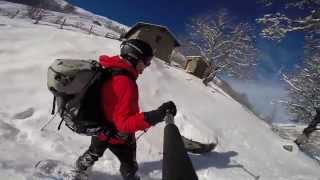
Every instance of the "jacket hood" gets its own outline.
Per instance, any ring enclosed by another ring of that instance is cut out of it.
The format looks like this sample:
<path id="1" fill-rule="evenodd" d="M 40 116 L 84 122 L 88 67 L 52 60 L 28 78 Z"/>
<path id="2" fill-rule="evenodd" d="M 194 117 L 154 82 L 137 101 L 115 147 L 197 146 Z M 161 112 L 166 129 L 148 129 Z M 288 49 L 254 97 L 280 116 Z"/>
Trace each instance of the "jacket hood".
<path id="1" fill-rule="evenodd" d="M 136 69 L 122 58 L 119 56 L 114 56 L 110 57 L 106 55 L 102 55 L 99 57 L 99 61 L 102 66 L 106 68 L 117 68 L 126 70 L 136 79 L 137 79 L 139 74 L 138 73 Z"/>

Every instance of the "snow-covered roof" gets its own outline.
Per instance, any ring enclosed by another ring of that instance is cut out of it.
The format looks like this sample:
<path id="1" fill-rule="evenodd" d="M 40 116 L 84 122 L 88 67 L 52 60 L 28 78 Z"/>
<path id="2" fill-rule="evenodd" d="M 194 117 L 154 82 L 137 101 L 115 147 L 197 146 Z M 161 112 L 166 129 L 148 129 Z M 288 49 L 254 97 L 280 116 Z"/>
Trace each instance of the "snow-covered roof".
<path id="1" fill-rule="evenodd" d="M 175 46 L 176 47 L 180 46 L 180 44 L 176 38 L 173 34 L 167 27 L 155 24 L 147 23 L 143 22 L 139 22 L 133 26 L 128 32 L 122 35 L 122 38 L 128 39 L 129 37 L 138 31 L 143 28 L 150 28 L 159 29 L 168 34 L 174 42 Z"/>

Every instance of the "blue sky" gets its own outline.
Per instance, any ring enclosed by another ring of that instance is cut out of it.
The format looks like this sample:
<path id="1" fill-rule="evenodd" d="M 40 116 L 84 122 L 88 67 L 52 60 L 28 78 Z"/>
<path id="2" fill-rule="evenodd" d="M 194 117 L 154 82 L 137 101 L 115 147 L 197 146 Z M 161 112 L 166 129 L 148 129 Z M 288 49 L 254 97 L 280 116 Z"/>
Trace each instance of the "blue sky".
<path id="1" fill-rule="evenodd" d="M 179 33 L 184 32 L 185 27 L 185 23 L 187 23 L 190 17 L 203 13 L 210 10 L 216 10 L 224 7 L 229 9 L 236 15 L 242 18 L 248 18 L 254 19 L 253 17 L 257 16 L 259 9 L 257 9 L 255 0 L 237 1 L 239 0 L 178 0 L 174 1 L 170 0 L 157 0 L 153 1 L 149 0 L 138 0 L 134 1 L 124 0 L 117 0 L 113 1 L 99 0 L 90 1 L 86 0 L 67 0 L 70 2 L 86 9 L 115 20 L 127 25 L 131 26 L 138 21 L 144 21 L 164 25 L 170 28 L 175 33 Z"/>
<path id="2" fill-rule="evenodd" d="M 73 4 L 79 6 L 94 13 L 105 16 L 126 25 L 131 26 L 139 21 L 143 21 L 167 26 L 178 38 L 186 35 L 185 25 L 189 22 L 190 18 L 209 11 L 213 11 L 223 8 L 228 9 L 234 17 L 236 17 L 238 21 L 246 21 L 252 23 L 259 29 L 259 26 L 255 24 L 255 19 L 262 16 L 265 12 L 273 12 L 277 11 L 276 7 L 264 7 L 261 5 L 256 3 L 256 0 L 178 0 L 174 1 L 166 0 L 157 0 L 153 1 L 149 0 L 135 0 L 137 1 L 121 0 L 110 1 L 102 0 L 94 0 L 90 1 L 86 0 L 67 0 Z M 294 66 L 294 64 L 301 62 L 303 53 L 302 48 L 303 42 L 303 38 L 296 35 L 292 35 L 287 38 L 281 44 L 277 44 L 258 37 L 257 40 L 257 46 L 262 52 L 260 57 L 261 61 L 260 65 L 258 66 L 259 76 L 268 78 L 277 79 L 277 70 L 282 67 L 289 72 Z"/>

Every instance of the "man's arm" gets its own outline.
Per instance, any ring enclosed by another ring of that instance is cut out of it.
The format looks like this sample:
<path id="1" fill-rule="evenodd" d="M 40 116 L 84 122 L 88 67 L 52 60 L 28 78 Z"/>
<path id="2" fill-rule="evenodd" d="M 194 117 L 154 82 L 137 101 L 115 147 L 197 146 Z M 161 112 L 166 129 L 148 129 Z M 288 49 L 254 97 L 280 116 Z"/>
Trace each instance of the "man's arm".
<path id="1" fill-rule="evenodd" d="M 116 98 L 117 98 L 117 102 L 114 109 L 112 116 L 113 121 L 116 127 L 119 132 L 129 133 L 133 133 L 139 130 L 144 130 L 150 127 L 150 124 L 147 122 L 145 120 L 144 114 L 139 112 L 138 97 L 137 90 L 133 81 L 125 76 L 117 76 L 113 86 Z"/>

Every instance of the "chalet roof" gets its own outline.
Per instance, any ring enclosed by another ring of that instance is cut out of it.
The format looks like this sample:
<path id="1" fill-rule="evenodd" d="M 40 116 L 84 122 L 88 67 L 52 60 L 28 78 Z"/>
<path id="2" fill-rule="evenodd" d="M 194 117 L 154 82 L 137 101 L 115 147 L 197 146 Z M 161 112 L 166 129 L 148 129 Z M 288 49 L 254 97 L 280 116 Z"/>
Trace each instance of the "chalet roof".
<path id="1" fill-rule="evenodd" d="M 176 47 L 180 46 L 180 44 L 173 34 L 174 33 L 171 33 L 169 29 L 167 27 L 159 25 L 148 23 L 143 22 L 139 22 L 133 26 L 129 31 L 122 36 L 122 38 L 128 39 L 130 36 L 140 29 L 143 28 L 147 27 L 160 29 L 161 31 L 165 32 L 171 37 L 175 44 L 173 45 Z"/>

